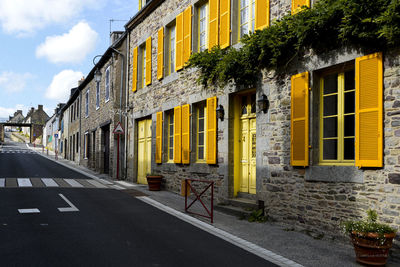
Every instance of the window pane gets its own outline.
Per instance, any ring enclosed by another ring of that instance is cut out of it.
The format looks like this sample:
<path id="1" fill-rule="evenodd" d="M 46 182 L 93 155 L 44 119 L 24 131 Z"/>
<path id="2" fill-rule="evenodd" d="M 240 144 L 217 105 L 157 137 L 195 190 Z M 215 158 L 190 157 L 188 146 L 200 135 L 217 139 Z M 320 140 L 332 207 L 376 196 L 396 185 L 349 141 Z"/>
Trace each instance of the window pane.
<path id="1" fill-rule="evenodd" d="M 243 96 L 242 99 L 242 115 L 248 114 L 247 113 L 247 96 Z"/>
<path id="2" fill-rule="evenodd" d="M 246 34 L 248 34 L 248 24 L 244 24 L 246 25 L 241 26 L 241 37 L 242 37 Z"/>
<path id="3" fill-rule="evenodd" d="M 348 116 L 344 116 L 344 136 L 355 136 L 355 115 L 346 115 Z"/>
<path id="4" fill-rule="evenodd" d="M 348 92 L 344 94 L 344 102 L 345 100 L 344 107 L 344 113 L 354 113 L 355 111 L 355 93 L 353 90 L 352 92 Z"/>
<path id="5" fill-rule="evenodd" d="M 337 92 L 338 84 L 338 74 L 331 74 L 333 75 L 329 75 L 325 77 L 324 78 L 324 87 L 323 94 L 329 94 Z"/>
<path id="6" fill-rule="evenodd" d="M 170 148 L 169 153 L 169 159 L 172 160 L 173 160 L 173 150 L 174 149 Z"/>
<path id="7" fill-rule="evenodd" d="M 324 138 L 337 137 L 337 118 L 335 117 L 331 117 L 333 118 L 325 118 L 323 121 L 323 136 Z"/>
<path id="8" fill-rule="evenodd" d="M 204 159 L 204 148 L 203 147 L 199 147 L 198 150 L 198 159 Z"/>
<path id="9" fill-rule="evenodd" d="M 199 141 L 198 139 L 198 144 L 199 146 L 203 146 L 204 144 L 204 133 L 199 133 L 198 135 Z"/>
<path id="10" fill-rule="evenodd" d="M 354 160 L 355 158 L 355 153 L 354 138 L 345 138 L 344 141 L 344 159 L 347 160 Z"/>
<path id="11" fill-rule="evenodd" d="M 324 140 L 323 143 L 323 159 L 326 160 L 337 160 L 337 141 L 336 139 L 333 139 L 329 140 Z"/>
<path id="12" fill-rule="evenodd" d="M 349 71 L 345 72 L 345 82 L 344 89 L 345 91 L 350 90 L 356 89 L 355 88 L 355 75 L 354 70 Z"/>
<path id="13" fill-rule="evenodd" d="M 324 101 L 323 105 L 324 113 L 323 111 L 324 116 L 337 115 L 337 95 L 330 95 L 332 96 L 328 96 L 324 97 Z"/>
<path id="14" fill-rule="evenodd" d="M 204 130 L 204 119 L 199 119 L 199 127 L 198 131 L 201 132 L 205 131 Z"/>

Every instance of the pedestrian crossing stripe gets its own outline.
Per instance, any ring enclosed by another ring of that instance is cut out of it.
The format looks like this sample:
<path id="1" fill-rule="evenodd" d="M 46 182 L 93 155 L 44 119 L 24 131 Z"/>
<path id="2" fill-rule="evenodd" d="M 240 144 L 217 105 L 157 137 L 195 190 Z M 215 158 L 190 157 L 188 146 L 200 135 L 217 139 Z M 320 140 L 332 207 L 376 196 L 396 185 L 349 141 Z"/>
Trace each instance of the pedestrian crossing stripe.
<path id="1" fill-rule="evenodd" d="M 53 187 L 60 188 L 82 188 L 113 189 L 117 189 L 122 190 L 126 188 L 116 188 L 111 185 L 105 185 L 96 180 L 90 179 L 81 179 L 59 178 L 0 178 L 0 188 L 10 188 L 14 187 L 23 188 L 55 188 Z M 32 181 L 35 180 L 35 182 Z"/>

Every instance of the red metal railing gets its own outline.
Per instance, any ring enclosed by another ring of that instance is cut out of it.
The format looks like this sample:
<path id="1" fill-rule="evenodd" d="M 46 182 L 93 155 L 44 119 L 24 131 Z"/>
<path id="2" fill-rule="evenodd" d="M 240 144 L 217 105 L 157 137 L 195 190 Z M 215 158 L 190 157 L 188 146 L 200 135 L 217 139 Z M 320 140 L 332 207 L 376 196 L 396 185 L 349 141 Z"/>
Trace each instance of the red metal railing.
<path id="1" fill-rule="evenodd" d="M 208 218 L 212 221 L 210 222 L 213 223 L 213 208 L 214 186 L 214 182 L 212 181 L 201 180 L 195 179 L 185 179 L 185 212 L 188 213 Z M 189 212 L 189 208 L 198 200 L 201 204 L 205 210 L 208 215 L 206 215 L 190 211 Z M 211 205 L 210 209 L 206 206 L 201 198 L 202 196 L 210 187 L 211 189 Z M 208 184 L 200 193 L 193 187 L 192 182 L 197 182 L 204 183 Z M 195 198 L 188 206 L 188 190 L 190 187 L 190 192 L 193 192 Z"/>

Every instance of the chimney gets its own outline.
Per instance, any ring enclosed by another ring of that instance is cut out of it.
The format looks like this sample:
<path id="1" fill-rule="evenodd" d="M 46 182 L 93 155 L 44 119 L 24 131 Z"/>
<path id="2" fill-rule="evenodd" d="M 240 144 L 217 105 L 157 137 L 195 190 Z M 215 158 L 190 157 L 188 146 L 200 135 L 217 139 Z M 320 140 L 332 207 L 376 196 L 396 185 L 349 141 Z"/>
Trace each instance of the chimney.
<path id="1" fill-rule="evenodd" d="M 80 86 L 85 79 L 85 77 L 82 77 L 78 82 L 78 86 Z"/>
<path id="2" fill-rule="evenodd" d="M 123 31 L 114 31 L 110 33 L 110 45 L 114 44 L 122 35 L 123 33 Z"/>
<path id="3" fill-rule="evenodd" d="M 38 110 L 43 110 L 43 105 L 38 105 Z"/>

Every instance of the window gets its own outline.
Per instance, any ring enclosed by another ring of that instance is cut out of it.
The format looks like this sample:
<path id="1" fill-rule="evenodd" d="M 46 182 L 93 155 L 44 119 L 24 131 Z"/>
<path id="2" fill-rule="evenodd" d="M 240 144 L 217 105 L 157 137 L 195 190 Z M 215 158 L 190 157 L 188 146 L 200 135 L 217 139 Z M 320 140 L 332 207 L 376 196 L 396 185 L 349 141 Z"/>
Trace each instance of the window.
<path id="1" fill-rule="evenodd" d="M 208 7 L 208 3 L 205 3 L 198 8 L 198 51 L 203 51 L 208 48 L 207 47 L 207 33 L 208 35 L 207 29 L 207 25 L 208 21 L 207 16 Z"/>
<path id="2" fill-rule="evenodd" d="M 354 165 L 355 155 L 355 73 L 353 69 L 342 72 L 337 72 L 328 74 L 322 77 L 320 81 L 320 163 L 335 164 L 340 164 L 345 165 L 346 163 Z"/>
<path id="3" fill-rule="evenodd" d="M 79 97 L 77 99 L 76 113 L 77 113 L 76 117 L 79 118 L 80 114 L 79 112 L 80 108 L 80 104 Z"/>
<path id="4" fill-rule="evenodd" d="M 84 158 L 87 159 L 89 158 L 90 152 L 90 136 L 89 132 L 86 132 L 84 138 Z"/>
<path id="5" fill-rule="evenodd" d="M 250 33 L 248 32 L 254 32 L 255 24 L 255 0 L 239 0 L 239 39 L 240 39 L 245 35 Z"/>
<path id="6" fill-rule="evenodd" d="M 100 84 L 98 81 L 96 84 L 96 110 L 99 109 L 100 99 Z"/>
<path id="7" fill-rule="evenodd" d="M 205 129 L 206 123 L 206 108 L 205 103 L 201 103 L 203 104 L 198 105 L 196 109 L 196 130 L 197 128 L 196 135 L 196 156 L 197 162 L 205 162 L 206 148 L 205 144 L 206 142 L 206 133 Z"/>
<path id="8" fill-rule="evenodd" d="M 89 90 L 87 90 L 85 96 L 85 116 L 88 117 L 89 115 Z"/>
<path id="9" fill-rule="evenodd" d="M 173 26 L 168 27 L 168 58 L 167 62 L 168 66 L 167 69 L 167 73 L 168 75 L 174 72 L 175 72 L 175 29 L 175 25 L 171 25 Z"/>
<path id="10" fill-rule="evenodd" d="M 167 141 L 168 147 L 168 161 L 171 162 L 173 161 L 174 157 L 174 113 L 172 109 L 167 115 L 168 117 L 167 121 L 168 125 L 168 129 L 167 133 L 168 143 Z"/>
<path id="11" fill-rule="evenodd" d="M 146 83 L 146 47 L 144 43 L 140 48 L 141 57 L 140 68 L 140 82 L 141 88 L 145 87 Z"/>
<path id="12" fill-rule="evenodd" d="M 106 71 L 105 72 L 106 76 L 105 77 L 105 102 L 108 102 L 109 101 L 110 93 L 110 67 L 107 67 Z"/>
<path id="13" fill-rule="evenodd" d="M 70 121 L 72 122 L 74 118 L 73 119 L 74 113 L 74 107 L 75 106 L 71 105 L 71 110 L 70 108 L 71 115 L 70 113 L 71 116 Z"/>
<path id="14" fill-rule="evenodd" d="M 79 132 L 77 133 L 76 134 L 76 151 L 78 154 L 79 150 L 78 152 L 80 140 L 79 136 Z"/>

